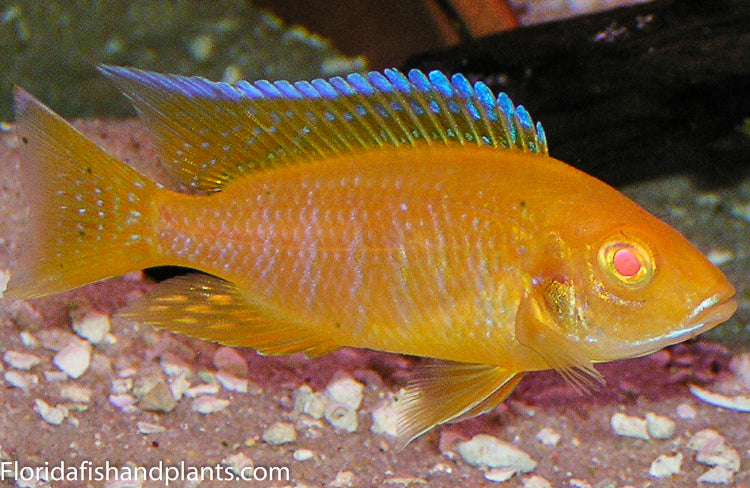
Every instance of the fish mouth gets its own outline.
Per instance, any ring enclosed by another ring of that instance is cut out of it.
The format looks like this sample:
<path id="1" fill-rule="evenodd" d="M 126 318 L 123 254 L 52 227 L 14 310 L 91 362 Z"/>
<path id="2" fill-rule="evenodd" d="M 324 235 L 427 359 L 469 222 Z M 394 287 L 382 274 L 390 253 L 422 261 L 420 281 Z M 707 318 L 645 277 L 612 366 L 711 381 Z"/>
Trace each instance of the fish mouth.
<path id="1" fill-rule="evenodd" d="M 732 299 L 734 293 L 734 289 L 724 293 L 718 293 L 706 299 L 694 309 L 686 321 L 686 329 L 682 330 L 680 334 L 688 338 L 707 330 L 727 320 L 733 315 L 736 310 L 738 305 L 736 300 Z"/>
<path id="2" fill-rule="evenodd" d="M 653 353 L 665 347 L 682 342 L 698 335 L 729 319 L 734 314 L 738 305 L 736 300 L 732 299 L 734 292 L 733 287 L 715 294 L 704 300 L 689 314 L 680 327 L 672 332 L 656 338 L 651 338 L 638 342 L 630 343 L 628 349 L 615 356 L 617 360 L 626 357 L 638 357 Z M 613 350 L 618 349 L 614 346 Z"/>

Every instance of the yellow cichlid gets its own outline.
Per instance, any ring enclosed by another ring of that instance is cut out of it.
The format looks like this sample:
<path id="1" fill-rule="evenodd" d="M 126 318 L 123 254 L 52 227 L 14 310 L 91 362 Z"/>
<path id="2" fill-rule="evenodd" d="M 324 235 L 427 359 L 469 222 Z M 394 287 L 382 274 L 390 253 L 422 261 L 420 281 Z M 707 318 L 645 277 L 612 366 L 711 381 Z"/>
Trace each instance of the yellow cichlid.
<path id="1" fill-rule="evenodd" d="M 307 82 L 241 82 L 236 85 L 106 66 L 100 68 L 130 99 L 155 136 L 163 164 L 185 191 L 169 191 L 102 150 L 25 91 L 16 89 L 16 132 L 21 142 L 23 189 L 30 206 L 29 235 L 5 297 L 39 298 L 156 264 L 190 267 L 202 272 L 159 283 L 150 295 L 120 312 L 123 317 L 223 344 L 252 347 L 264 354 L 304 353 L 314 357 L 346 345 L 433 358 L 418 371 L 400 402 L 399 440 L 403 445 L 436 425 L 485 413 L 503 400 L 527 371 L 556 369 L 578 388 L 602 380 L 593 363 L 644 355 L 693 336 L 726 320 L 735 311 L 734 290 L 723 274 L 677 232 L 604 183 L 548 156 L 545 134 L 524 109 L 457 74 L 450 80 L 439 72 L 402 74 L 396 70 Z"/>

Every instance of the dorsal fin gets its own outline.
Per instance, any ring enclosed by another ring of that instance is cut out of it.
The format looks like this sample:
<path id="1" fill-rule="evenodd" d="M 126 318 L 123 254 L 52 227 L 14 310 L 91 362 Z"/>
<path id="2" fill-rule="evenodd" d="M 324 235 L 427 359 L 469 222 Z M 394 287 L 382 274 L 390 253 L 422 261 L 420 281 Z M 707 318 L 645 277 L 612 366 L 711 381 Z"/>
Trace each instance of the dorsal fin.
<path id="1" fill-rule="evenodd" d="M 548 149 L 541 124 L 534 125 L 527 111 L 521 106 L 515 107 L 504 93 L 496 98 L 485 84 L 478 82 L 472 86 L 463 75 L 454 75 L 450 80 L 437 70 L 426 75 L 414 69 L 407 76 L 394 69 L 322 80 L 291 82 L 242 81 L 234 85 L 209 81 L 202 78 L 160 74 L 131 68 L 101 66 L 100 70 L 122 90 L 154 133 L 166 168 L 185 186 L 207 191 L 217 191 L 227 182 L 251 171 L 296 163 L 370 147 L 453 143 L 472 144 L 519 150 L 547 155 Z"/>

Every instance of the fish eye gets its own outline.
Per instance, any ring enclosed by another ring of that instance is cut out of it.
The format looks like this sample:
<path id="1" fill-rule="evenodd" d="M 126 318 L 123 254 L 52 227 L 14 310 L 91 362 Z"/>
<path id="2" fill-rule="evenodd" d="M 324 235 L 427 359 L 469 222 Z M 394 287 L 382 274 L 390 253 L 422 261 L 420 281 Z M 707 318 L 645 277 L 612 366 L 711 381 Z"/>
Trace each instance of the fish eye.
<path id="1" fill-rule="evenodd" d="M 601 267 L 618 282 L 630 287 L 637 288 L 644 286 L 650 282 L 654 273 L 654 261 L 653 256 L 645 246 L 637 242 L 621 240 L 606 242 L 600 249 L 598 259 Z"/>

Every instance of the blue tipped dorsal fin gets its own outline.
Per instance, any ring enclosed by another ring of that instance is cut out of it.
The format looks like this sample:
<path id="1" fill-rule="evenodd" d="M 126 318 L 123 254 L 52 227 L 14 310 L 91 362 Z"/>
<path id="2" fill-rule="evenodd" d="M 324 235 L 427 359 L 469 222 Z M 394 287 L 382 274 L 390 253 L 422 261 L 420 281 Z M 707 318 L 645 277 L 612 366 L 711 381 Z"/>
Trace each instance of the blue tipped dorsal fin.
<path id="1" fill-rule="evenodd" d="M 114 82 L 132 102 L 155 135 L 166 168 L 185 186 L 206 191 L 218 191 L 226 182 L 249 172 L 373 147 L 460 143 L 519 150 L 546 155 L 548 151 L 544 131 L 539 123 L 534 125 L 527 111 L 522 106 L 514 107 L 506 95 L 494 96 L 484 83 L 472 84 L 462 75 L 454 75 L 450 80 L 437 70 L 426 75 L 417 70 L 410 71 L 407 76 L 394 69 L 322 80 L 292 82 L 242 81 L 234 85 L 209 81 L 202 78 L 160 74 L 131 68 L 101 66 L 100 70 Z"/>

